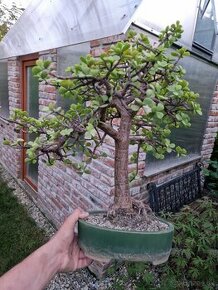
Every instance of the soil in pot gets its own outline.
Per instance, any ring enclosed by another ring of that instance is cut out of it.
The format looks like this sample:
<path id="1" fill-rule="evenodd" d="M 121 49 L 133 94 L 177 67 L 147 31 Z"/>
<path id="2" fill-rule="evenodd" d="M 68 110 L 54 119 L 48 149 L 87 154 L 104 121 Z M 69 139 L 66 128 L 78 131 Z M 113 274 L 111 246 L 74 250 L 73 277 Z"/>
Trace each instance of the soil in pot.
<path id="1" fill-rule="evenodd" d="M 110 229 L 136 231 L 163 231 L 167 229 L 168 229 L 168 224 L 164 223 L 157 218 L 155 216 L 153 213 L 148 214 L 144 215 L 145 214 L 139 214 L 135 212 L 129 214 L 121 210 L 116 212 L 116 215 L 112 217 L 108 216 L 108 214 L 104 212 L 90 215 L 87 219 L 87 223 L 88 222 L 94 225 L 99 225 L 97 226 L 108 228 Z"/>

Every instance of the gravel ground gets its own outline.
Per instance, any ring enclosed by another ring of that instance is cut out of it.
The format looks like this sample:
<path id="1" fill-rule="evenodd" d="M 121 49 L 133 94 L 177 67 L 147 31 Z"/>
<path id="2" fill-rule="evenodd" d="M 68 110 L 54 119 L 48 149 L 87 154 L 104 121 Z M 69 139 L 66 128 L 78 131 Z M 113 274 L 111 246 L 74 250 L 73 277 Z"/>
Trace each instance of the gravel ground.
<path id="1" fill-rule="evenodd" d="M 56 275 L 47 287 L 46 290 L 65 290 L 69 289 L 76 290 L 93 290 L 97 289 L 102 290 L 109 289 L 118 276 L 125 275 L 126 270 L 123 268 L 118 271 L 120 272 L 101 280 L 96 279 L 87 269 L 80 270 L 72 273 L 61 273 Z M 52 225 L 39 209 L 27 195 L 24 190 L 20 187 L 13 177 L 3 168 L 0 163 L 0 175 L 4 181 L 6 181 L 9 187 L 14 189 L 13 193 L 18 199 L 20 203 L 24 205 L 27 209 L 30 215 L 36 222 L 38 226 L 44 230 L 48 238 L 52 236 L 55 232 L 55 229 Z M 131 285 L 128 286 L 130 287 L 126 287 L 126 290 L 132 290 L 135 288 Z"/>

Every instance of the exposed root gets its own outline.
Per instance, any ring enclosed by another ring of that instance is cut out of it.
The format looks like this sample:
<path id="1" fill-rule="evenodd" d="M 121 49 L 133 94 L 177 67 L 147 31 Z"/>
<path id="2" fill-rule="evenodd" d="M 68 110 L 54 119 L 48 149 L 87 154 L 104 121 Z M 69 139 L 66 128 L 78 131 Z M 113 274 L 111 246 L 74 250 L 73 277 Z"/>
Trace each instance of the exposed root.
<path id="1" fill-rule="evenodd" d="M 134 217 L 135 216 L 141 216 L 145 218 L 145 219 L 149 219 L 148 216 L 155 218 L 155 216 L 150 207 L 146 202 L 146 199 L 136 200 L 138 199 L 131 198 L 131 202 L 129 207 L 123 207 L 119 205 L 115 204 L 110 207 L 108 211 L 107 215 L 109 219 L 113 219 L 117 217 L 116 216 L 120 215 L 127 216 L 130 218 Z"/>
<path id="2" fill-rule="evenodd" d="M 132 199 L 132 203 L 133 209 L 137 211 L 138 213 L 138 215 L 143 215 L 145 216 L 150 215 L 152 214 L 153 216 L 153 213 L 150 207 L 146 202 L 145 204 L 145 199 L 143 200 L 137 200 L 133 198 Z"/>
<path id="3" fill-rule="evenodd" d="M 157 228 L 155 229 L 161 230 L 163 226 L 162 225 L 159 221 L 158 219 L 152 211 L 149 205 L 147 204 L 146 199 L 136 199 L 131 197 L 126 204 L 118 204 L 118 203 L 111 206 L 107 213 L 107 216 L 105 216 L 114 227 L 125 228 L 129 228 L 134 230 L 142 227 L 142 224 L 144 229 Z"/>
<path id="4" fill-rule="evenodd" d="M 120 215 L 124 215 L 129 216 L 131 217 L 134 213 L 133 207 L 132 206 L 129 208 L 123 208 L 118 205 L 112 205 L 109 209 L 107 213 L 108 218 L 113 219 L 117 216 Z"/>

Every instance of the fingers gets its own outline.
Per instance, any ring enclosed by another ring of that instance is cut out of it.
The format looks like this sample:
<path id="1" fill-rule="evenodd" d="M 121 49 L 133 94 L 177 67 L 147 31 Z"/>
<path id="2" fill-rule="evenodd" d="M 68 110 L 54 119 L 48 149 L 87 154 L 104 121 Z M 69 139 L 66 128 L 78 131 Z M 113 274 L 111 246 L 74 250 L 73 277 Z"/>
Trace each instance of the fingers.
<path id="1" fill-rule="evenodd" d="M 70 227 L 74 227 L 79 218 L 83 219 L 87 217 L 88 217 L 89 213 L 82 210 L 83 209 L 77 208 L 78 209 L 74 210 L 74 212 L 66 219 L 65 224 L 69 225 Z"/>
<path id="2" fill-rule="evenodd" d="M 77 267 L 78 269 L 83 268 L 89 266 L 92 262 L 93 260 L 87 257 L 85 257 L 80 259 L 79 258 Z"/>
<path id="3" fill-rule="evenodd" d="M 79 259 L 82 259 L 87 257 L 83 251 L 83 250 L 80 249 L 79 255 Z"/>
<path id="4" fill-rule="evenodd" d="M 83 218 L 81 219 L 88 217 L 89 213 L 85 212 L 79 208 L 75 210 L 74 211 L 65 221 L 59 230 L 56 234 L 55 237 L 59 237 L 62 240 L 68 241 L 69 244 L 72 240 L 69 239 L 73 239 L 75 228 L 75 226 L 79 218 Z"/>
<path id="5" fill-rule="evenodd" d="M 85 267 L 92 263 L 93 260 L 88 257 L 84 254 L 83 250 L 80 249 L 78 259 L 79 264 L 80 262 L 80 267 Z"/>
<path id="6" fill-rule="evenodd" d="M 72 213 L 69 217 L 72 221 L 76 221 L 80 218 L 84 218 L 88 217 L 89 213 L 82 210 L 83 209 L 78 208 L 74 210 L 73 215 Z"/>

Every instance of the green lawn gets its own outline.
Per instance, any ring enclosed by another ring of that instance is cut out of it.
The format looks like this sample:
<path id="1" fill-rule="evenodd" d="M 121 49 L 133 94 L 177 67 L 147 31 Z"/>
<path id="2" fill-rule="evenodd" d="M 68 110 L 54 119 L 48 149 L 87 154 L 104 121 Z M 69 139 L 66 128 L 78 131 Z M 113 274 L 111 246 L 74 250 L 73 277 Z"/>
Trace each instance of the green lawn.
<path id="1" fill-rule="evenodd" d="M 45 242 L 45 236 L 43 231 L 38 228 L 34 220 L 28 216 L 28 214 L 26 210 L 23 206 L 19 204 L 16 197 L 12 195 L 12 189 L 9 189 L 6 184 L 0 178 L 0 275 L 1 275 L 8 270 L 13 266 L 22 260 L 34 250 Z"/>

